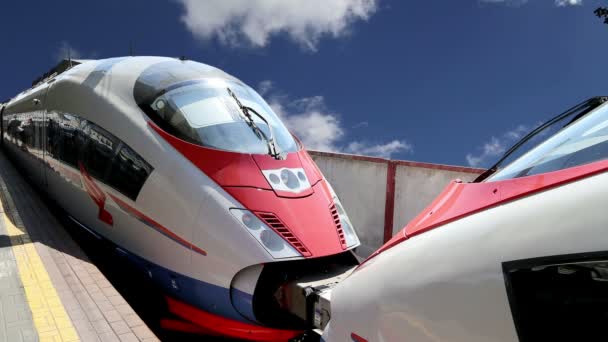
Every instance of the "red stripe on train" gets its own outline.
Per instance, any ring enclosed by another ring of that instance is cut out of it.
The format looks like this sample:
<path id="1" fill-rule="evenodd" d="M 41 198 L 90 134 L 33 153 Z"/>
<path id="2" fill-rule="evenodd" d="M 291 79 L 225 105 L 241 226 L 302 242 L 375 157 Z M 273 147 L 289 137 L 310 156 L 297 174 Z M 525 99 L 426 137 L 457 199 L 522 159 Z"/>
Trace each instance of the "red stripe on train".
<path id="1" fill-rule="evenodd" d="M 208 254 L 203 250 L 182 238 L 173 232 L 131 206 L 117 197 L 111 194 L 108 194 L 119 206 L 125 210 L 130 214 L 143 221 L 147 223 L 157 230 L 161 232 L 177 242 L 191 249 L 196 252 L 205 256 Z"/>
<path id="2" fill-rule="evenodd" d="M 85 187 L 87 192 L 92 199 L 99 208 L 98 217 L 99 220 L 112 226 L 113 224 L 113 218 L 111 214 L 105 209 L 105 205 L 106 197 L 101 188 L 99 188 L 87 171 L 83 164 L 79 161 L 79 168 L 81 173 L 83 177 Z"/>
<path id="3" fill-rule="evenodd" d="M 254 325 L 236 321 L 209 313 L 167 296 L 166 299 L 168 306 L 170 312 L 176 315 L 185 321 L 200 327 L 200 332 L 208 334 L 240 339 L 251 341 L 286 342 L 302 334 L 304 331 L 284 330 Z M 193 326 L 183 325 L 176 326 L 176 323 L 170 323 L 178 328 L 186 328 L 194 332 Z"/>
<path id="4" fill-rule="evenodd" d="M 351 338 L 353 342 L 368 342 L 367 340 L 354 333 L 351 333 Z"/>

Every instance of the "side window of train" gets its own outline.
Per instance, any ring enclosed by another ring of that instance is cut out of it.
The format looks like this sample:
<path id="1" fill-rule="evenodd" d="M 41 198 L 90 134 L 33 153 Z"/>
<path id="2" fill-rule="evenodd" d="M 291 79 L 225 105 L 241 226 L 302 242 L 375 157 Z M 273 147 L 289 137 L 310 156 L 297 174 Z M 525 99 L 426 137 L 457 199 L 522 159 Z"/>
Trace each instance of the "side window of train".
<path id="1" fill-rule="evenodd" d="M 598 336 L 604 336 L 608 313 L 608 255 L 608 251 L 599 251 L 576 254 L 558 255 L 504 262 L 502 265 L 509 302 L 519 341 L 591 341 L 598 340 Z"/>
<path id="2" fill-rule="evenodd" d="M 28 147 L 33 147 L 34 145 L 35 133 L 34 128 L 35 128 L 33 120 L 33 116 L 31 112 L 27 112 L 29 113 L 24 113 L 20 114 L 21 118 L 20 132 L 21 140 L 24 145 Z"/>
<path id="3" fill-rule="evenodd" d="M 59 124 L 59 119 L 57 114 L 53 112 L 49 112 L 47 115 L 46 130 L 46 134 L 47 142 L 45 146 L 46 152 L 49 157 L 56 159 L 60 159 L 61 151 L 61 127 Z"/>
<path id="4" fill-rule="evenodd" d="M 152 166 L 148 163 L 136 152 L 113 135 L 102 128 L 86 120 L 82 120 L 80 134 L 85 139 L 85 143 L 74 144 L 74 149 L 78 146 L 82 146 L 79 158 L 83 163 L 88 173 L 100 181 L 110 186 L 129 198 L 135 201 L 140 191 L 148 177 L 153 170 Z"/>
<path id="5" fill-rule="evenodd" d="M 78 163 L 79 149 L 84 145 L 84 141 L 82 133 L 79 128 L 80 124 L 80 119 L 73 115 L 61 113 L 48 113 L 48 123 L 46 123 L 47 130 L 46 135 L 47 139 L 46 148 L 47 152 L 50 156 L 73 166 L 77 167 Z"/>
<path id="6" fill-rule="evenodd" d="M 135 201 L 142 187 L 147 178 L 152 171 L 152 167 L 144 160 L 137 153 L 127 146 L 123 144 L 119 152 L 116 156 L 112 164 L 108 180 L 108 184 L 126 196 Z"/>
<path id="7" fill-rule="evenodd" d="M 20 133 L 22 132 L 21 127 L 21 121 L 17 114 L 6 114 L 6 126 L 7 134 L 11 137 L 13 141 L 11 142 L 16 143 L 21 140 L 22 133 L 21 135 Z"/>
<path id="8" fill-rule="evenodd" d="M 89 122 L 84 123 L 83 131 L 86 136 L 86 142 L 81 152 L 81 159 L 88 173 L 99 180 L 104 181 L 106 180 L 106 176 L 112 161 L 116 149 L 118 145 L 117 139 L 112 135 L 100 127 Z"/>
<path id="9" fill-rule="evenodd" d="M 34 144 L 34 148 L 40 151 L 44 148 L 44 143 L 43 139 L 44 135 L 44 120 L 43 122 L 44 114 L 44 110 L 40 110 L 34 113 L 34 137 L 35 139 Z"/>
<path id="10" fill-rule="evenodd" d="M 14 136 L 14 125 L 11 114 L 3 113 L 3 117 L 5 133 L 7 139 L 13 136 Z"/>
<path id="11" fill-rule="evenodd" d="M 60 159 L 73 166 L 77 167 L 78 165 L 79 151 L 86 141 L 84 136 L 80 128 L 80 119 L 73 115 L 67 114 L 63 114 L 58 126 L 59 134 L 58 134 L 60 153 Z"/>

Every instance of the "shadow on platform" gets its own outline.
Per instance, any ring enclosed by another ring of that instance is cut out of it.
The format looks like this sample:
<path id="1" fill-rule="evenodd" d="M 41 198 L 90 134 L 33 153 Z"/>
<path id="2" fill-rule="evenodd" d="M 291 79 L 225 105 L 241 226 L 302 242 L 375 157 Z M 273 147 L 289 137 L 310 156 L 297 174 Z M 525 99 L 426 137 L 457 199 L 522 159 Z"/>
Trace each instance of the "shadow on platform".
<path id="1" fill-rule="evenodd" d="M 3 179 L 12 200 L 7 199 L 5 195 L 0 193 L 0 199 L 10 222 L 22 231 L 25 227 L 31 241 L 43 244 L 55 250 L 87 262 L 92 262 L 112 284 L 147 325 L 162 341 L 234 341 L 197 335 L 191 335 L 172 332 L 162 329 L 159 324 L 161 318 L 164 318 L 167 312 L 162 294 L 153 286 L 149 282 L 147 277 L 137 269 L 123 256 L 117 253 L 112 245 L 95 238 L 68 218 L 67 214 L 42 192 L 37 190 L 22 176 L 22 172 L 8 159 L 4 152 L 0 151 L 0 175 Z M 23 239 L 4 235 L 0 235 L 0 248 L 12 246 L 16 242 L 21 243 Z M 11 214 L 11 210 L 16 210 L 22 222 Z"/>

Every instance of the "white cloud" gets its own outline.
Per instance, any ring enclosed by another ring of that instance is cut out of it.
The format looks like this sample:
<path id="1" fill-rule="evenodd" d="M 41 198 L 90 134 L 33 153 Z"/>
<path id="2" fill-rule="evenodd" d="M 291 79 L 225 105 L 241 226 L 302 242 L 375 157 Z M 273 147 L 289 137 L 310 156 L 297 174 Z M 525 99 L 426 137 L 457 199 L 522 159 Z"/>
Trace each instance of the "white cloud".
<path id="1" fill-rule="evenodd" d="M 353 129 L 364 128 L 368 127 L 369 126 L 369 122 L 367 121 L 362 121 L 352 126 Z"/>
<path id="2" fill-rule="evenodd" d="M 347 34 L 352 23 L 361 20 L 366 20 L 377 11 L 377 0 L 308 0 L 304 1 L 280 0 L 179 0 L 186 10 L 181 19 L 188 29 L 198 38 L 205 40 L 216 38 L 221 42 L 230 45 L 236 45 L 242 42 L 254 47 L 263 47 L 267 45 L 272 35 L 282 33 L 309 50 L 315 51 L 320 39 L 325 36 L 336 38 Z"/>
<path id="3" fill-rule="evenodd" d="M 555 2 L 556 6 L 560 7 L 567 6 L 573 6 L 582 5 L 583 1 L 581 0 L 555 0 Z"/>
<path id="4" fill-rule="evenodd" d="M 479 0 L 480 3 L 492 3 L 496 4 L 501 3 L 511 6 L 520 6 L 525 4 L 530 0 Z M 583 0 L 554 0 L 554 4 L 559 7 L 572 6 L 582 5 L 583 4 Z"/>
<path id="5" fill-rule="evenodd" d="M 498 157 L 502 156 L 506 151 L 509 148 L 523 137 L 523 136 L 531 131 L 533 127 L 525 125 L 520 125 L 515 128 L 505 133 L 499 137 L 492 136 L 489 141 L 485 142 L 479 149 L 480 151 L 476 153 L 470 153 L 466 155 L 467 164 L 473 167 L 487 167 L 489 163 L 496 161 Z M 536 124 L 535 128 L 540 124 Z"/>
<path id="6" fill-rule="evenodd" d="M 58 62 L 69 57 L 72 59 L 78 59 L 82 57 L 82 55 L 80 51 L 72 46 L 66 41 L 62 41 L 57 49 L 54 54 L 53 57 Z"/>
<path id="7" fill-rule="evenodd" d="M 281 118 L 292 132 L 299 138 L 308 149 L 335 152 L 340 152 L 369 155 L 390 158 L 393 154 L 401 152 L 413 152 L 413 146 L 405 141 L 396 139 L 389 142 L 376 144 L 365 141 L 343 141 L 348 137 L 348 133 L 339 119 L 339 115 L 331 111 L 326 107 L 324 96 L 313 96 L 292 100 L 287 96 L 276 91 L 271 81 L 263 81 L 258 86 L 258 91 L 263 94 L 273 109 Z"/>
<path id="8" fill-rule="evenodd" d="M 498 4 L 504 4 L 508 6 L 518 7 L 527 3 L 529 1 L 527 0 L 478 0 L 480 4 L 481 3 Z"/>
<path id="9" fill-rule="evenodd" d="M 400 152 L 413 152 L 413 146 L 407 142 L 398 140 L 394 140 L 384 144 L 370 144 L 365 142 L 361 142 L 355 141 L 348 144 L 345 149 L 345 152 L 349 153 L 367 155 L 371 155 L 386 158 L 390 158 L 392 154 Z"/>
<path id="10" fill-rule="evenodd" d="M 257 90 L 259 94 L 263 96 L 267 94 L 271 91 L 273 86 L 272 81 L 268 80 L 263 80 L 265 81 L 260 82 Z"/>
<path id="11" fill-rule="evenodd" d="M 519 140 L 532 129 L 529 127 L 525 125 L 519 125 L 514 129 L 505 133 L 505 137 L 506 137 L 512 140 Z M 535 126 L 535 127 L 539 125 L 540 123 Z"/>
<path id="12" fill-rule="evenodd" d="M 506 145 L 504 140 L 495 137 L 491 137 L 490 141 L 484 143 L 481 148 L 482 152 L 478 154 L 467 154 L 466 159 L 469 166 L 476 167 L 486 166 L 487 162 L 492 158 L 497 159 L 495 158 L 503 154 L 506 150 Z"/>
<path id="13" fill-rule="evenodd" d="M 323 96 L 317 96 L 298 99 L 293 101 L 289 100 L 284 96 L 271 96 L 270 104 L 273 109 L 283 120 L 288 127 L 308 148 L 316 150 L 333 151 L 338 149 L 337 144 L 345 133 L 337 116 L 326 109 Z"/>

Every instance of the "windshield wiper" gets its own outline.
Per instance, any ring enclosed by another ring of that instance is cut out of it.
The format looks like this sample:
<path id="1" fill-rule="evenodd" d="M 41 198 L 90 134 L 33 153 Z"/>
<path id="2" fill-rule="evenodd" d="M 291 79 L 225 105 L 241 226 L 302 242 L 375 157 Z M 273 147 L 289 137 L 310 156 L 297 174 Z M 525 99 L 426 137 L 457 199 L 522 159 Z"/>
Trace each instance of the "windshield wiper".
<path id="1" fill-rule="evenodd" d="M 227 88 L 229 95 L 234 99 L 242 113 L 248 126 L 250 127 L 259 139 L 263 139 L 266 143 L 268 148 L 268 154 L 274 158 L 278 160 L 284 159 L 282 154 L 276 145 L 273 132 L 272 127 L 266 119 L 254 109 L 250 107 L 243 105 L 232 90 L 229 88 Z M 250 112 L 254 113 L 258 117 L 267 125 L 269 132 L 269 137 L 256 125 L 252 116 Z"/>
<path id="2" fill-rule="evenodd" d="M 520 147 L 528 141 L 550 126 L 573 114 L 577 113 L 575 117 L 566 123 L 563 127 L 568 126 L 587 114 L 608 100 L 608 97 L 593 97 L 569 109 L 541 125 L 525 136 L 505 153 L 496 163 L 477 177 L 473 182 L 476 183 L 484 180 L 496 172 L 505 160 L 511 155 Z"/>

